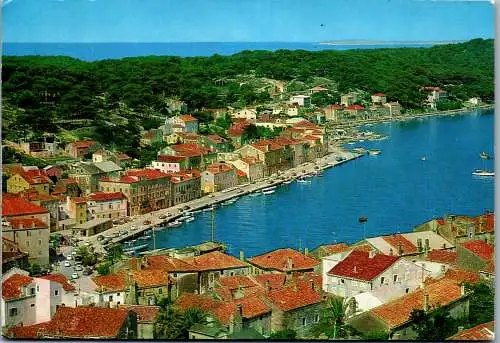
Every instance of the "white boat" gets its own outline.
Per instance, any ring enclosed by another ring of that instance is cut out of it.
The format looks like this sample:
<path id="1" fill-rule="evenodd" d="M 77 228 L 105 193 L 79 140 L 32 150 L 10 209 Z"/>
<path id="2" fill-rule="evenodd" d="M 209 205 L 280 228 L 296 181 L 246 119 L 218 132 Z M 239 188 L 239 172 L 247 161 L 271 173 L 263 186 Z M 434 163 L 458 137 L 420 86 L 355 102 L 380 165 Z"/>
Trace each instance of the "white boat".
<path id="1" fill-rule="evenodd" d="M 255 197 L 261 195 L 261 193 L 259 192 L 252 192 L 254 193 L 250 193 L 249 196 L 251 197 Z"/>
<path id="2" fill-rule="evenodd" d="M 183 224 L 181 223 L 183 222 L 181 222 L 177 220 L 176 220 L 166 225 L 170 228 L 178 227 Z"/>
<path id="3" fill-rule="evenodd" d="M 293 182 L 293 179 L 290 179 L 285 181 L 282 183 L 286 185 L 287 184 L 289 184 Z"/>
<path id="4" fill-rule="evenodd" d="M 163 227 L 156 227 L 155 226 L 154 231 L 159 232 L 157 231 L 161 231 L 165 228 Z"/>
<path id="5" fill-rule="evenodd" d="M 264 192 L 274 190 L 276 189 L 276 186 L 272 186 L 270 187 L 265 188 L 261 191 Z"/>
<path id="6" fill-rule="evenodd" d="M 196 219 L 193 217 L 187 217 L 185 221 L 186 223 L 194 221 Z"/>
<path id="7" fill-rule="evenodd" d="M 208 208 L 205 208 L 201 211 L 205 212 L 209 212 L 213 209 L 210 207 L 206 207 Z"/>
<path id="8" fill-rule="evenodd" d="M 129 252 L 133 252 L 145 249 L 150 245 L 146 244 L 141 244 L 143 245 L 139 245 L 131 248 L 124 249 L 125 254 L 126 253 Z"/>
<path id="9" fill-rule="evenodd" d="M 271 190 L 266 190 L 268 191 L 264 190 L 263 189 L 262 194 L 267 195 L 275 193 L 275 190 L 273 189 Z"/>
<path id="10" fill-rule="evenodd" d="M 140 240 L 148 240 L 152 237 L 150 235 L 147 235 L 139 237 Z"/>
<path id="11" fill-rule="evenodd" d="M 480 155 L 481 158 L 484 159 L 491 159 L 491 156 L 485 152 L 482 152 Z"/>
<path id="12" fill-rule="evenodd" d="M 297 183 L 311 183 L 311 182 L 310 180 L 306 180 L 303 178 L 299 178 L 298 180 L 297 178 Z"/>
<path id="13" fill-rule="evenodd" d="M 379 155 L 381 152 L 381 150 L 380 150 L 374 149 L 376 150 L 370 150 L 368 151 L 369 155 Z"/>
<path id="14" fill-rule="evenodd" d="M 421 157 L 422 162 L 423 161 L 426 161 L 427 160 L 425 156 Z"/>
<path id="15" fill-rule="evenodd" d="M 474 171 L 473 170 L 472 175 L 481 176 L 495 177 L 495 173 L 492 171 L 482 170 L 478 169 Z"/>
<path id="16" fill-rule="evenodd" d="M 182 216 L 183 217 L 185 218 L 193 216 L 192 215 L 192 213 L 190 212 L 184 212 Z"/>

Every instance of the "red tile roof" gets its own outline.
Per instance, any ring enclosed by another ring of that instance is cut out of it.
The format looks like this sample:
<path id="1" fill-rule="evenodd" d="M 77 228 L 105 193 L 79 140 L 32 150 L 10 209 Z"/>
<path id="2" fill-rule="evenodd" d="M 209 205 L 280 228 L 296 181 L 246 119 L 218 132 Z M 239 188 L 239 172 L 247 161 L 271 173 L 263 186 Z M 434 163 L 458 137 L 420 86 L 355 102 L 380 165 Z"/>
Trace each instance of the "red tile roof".
<path id="1" fill-rule="evenodd" d="M 240 287 L 244 288 L 257 286 L 260 285 L 249 276 L 247 275 L 234 275 L 236 276 L 232 276 L 220 277 L 218 281 L 218 282 L 221 286 L 226 287 L 231 290 L 236 289 Z"/>
<path id="2" fill-rule="evenodd" d="M 170 276 L 166 273 L 160 270 L 151 270 L 153 269 L 147 270 L 137 270 L 132 273 L 132 279 L 136 282 L 138 287 L 142 288 L 146 288 L 163 286 L 167 286 L 171 281 Z"/>
<path id="3" fill-rule="evenodd" d="M 90 140 L 84 140 L 80 141 L 76 141 L 71 143 L 71 146 L 74 148 L 89 148 L 93 145 L 97 143 L 96 141 Z"/>
<path id="4" fill-rule="evenodd" d="M 158 160 L 159 162 L 174 163 L 179 163 L 186 160 L 186 157 L 184 156 L 166 155 L 160 155 L 158 156 Z"/>
<path id="5" fill-rule="evenodd" d="M 197 272 L 198 268 L 182 260 L 177 258 L 160 255 L 156 256 L 147 256 L 147 265 L 146 269 L 154 269 L 163 270 L 170 273 L 177 272 Z M 130 264 L 132 268 L 136 268 L 137 264 L 135 258 L 131 260 Z"/>
<path id="6" fill-rule="evenodd" d="M 462 246 L 473 253 L 477 256 L 486 261 L 491 260 L 494 255 L 494 248 L 489 244 L 481 240 L 474 240 L 476 241 L 471 241 L 463 243 Z"/>
<path id="7" fill-rule="evenodd" d="M 494 213 L 489 213 L 473 218 L 476 223 L 478 230 L 478 232 L 493 232 L 495 228 L 495 218 Z M 480 231 L 480 224 L 482 218 L 483 224 L 482 231 Z"/>
<path id="8" fill-rule="evenodd" d="M 118 200 L 125 199 L 125 196 L 120 192 L 109 193 L 101 192 L 95 192 L 97 193 L 93 193 L 88 196 L 88 199 L 94 201 L 103 201 Z"/>
<path id="9" fill-rule="evenodd" d="M 49 327 L 50 322 L 43 322 L 38 324 L 26 326 L 18 326 L 7 329 L 6 333 L 6 337 L 10 338 L 21 339 L 33 339 L 40 338 L 38 335 Z"/>
<path id="10" fill-rule="evenodd" d="M 207 135 L 206 137 L 213 141 L 213 142 L 218 143 L 223 143 L 224 141 L 224 139 L 217 135 Z"/>
<path id="11" fill-rule="evenodd" d="M 376 93 L 372 95 L 376 96 L 385 96 L 385 94 L 383 93 Z"/>
<path id="12" fill-rule="evenodd" d="M 159 306 L 137 305 L 132 305 L 126 304 L 128 305 L 121 304 L 120 307 L 121 308 L 135 312 L 137 315 L 137 322 L 140 323 L 149 322 L 153 322 L 159 312 L 160 308 Z"/>
<path id="13" fill-rule="evenodd" d="M 306 120 L 304 120 L 297 123 L 292 126 L 294 128 L 312 129 L 321 129 L 320 127 L 315 124 L 312 123 Z"/>
<path id="14" fill-rule="evenodd" d="M 2 200 L 2 216 L 15 216 L 28 215 L 48 213 L 50 212 L 47 209 L 37 205 L 30 203 L 29 201 L 18 196 L 7 194 L 9 193 L 3 193 Z"/>
<path id="15" fill-rule="evenodd" d="M 361 105 L 355 104 L 351 105 L 350 105 L 345 108 L 348 110 L 362 110 L 365 108 Z"/>
<path id="16" fill-rule="evenodd" d="M 242 177 L 247 177 L 247 174 L 244 172 L 238 169 L 236 170 L 237 176 Z"/>
<path id="17" fill-rule="evenodd" d="M 192 157 L 204 155 L 210 153 L 210 150 L 198 144 L 192 143 L 182 143 L 184 144 L 180 144 L 172 145 L 170 148 L 180 155 L 183 156 Z"/>
<path id="18" fill-rule="evenodd" d="M 236 169 L 231 165 L 230 165 L 222 163 L 215 163 L 217 164 L 213 164 L 206 166 L 206 171 L 207 171 L 214 174 L 231 171 L 231 170 Z"/>
<path id="19" fill-rule="evenodd" d="M 396 235 L 386 236 L 382 236 L 383 239 L 388 243 L 395 248 L 394 252 L 397 254 L 400 244 L 404 255 L 405 254 L 411 254 L 416 253 L 418 252 L 417 247 L 403 236 L 400 234 L 394 234 Z"/>
<path id="20" fill-rule="evenodd" d="M 218 251 L 214 251 L 202 255 L 189 258 L 185 259 L 186 262 L 190 264 L 195 266 L 198 270 L 202 271 L 209 270 L 219 270 L 226 269 L 241 268 L 248 267 L 248 265 L 232 256 L 223 253 Z"/>
<path id="21" fill-rule="evenodd" d="M 266 287 L 270 286 L 271 290 L 275 290 L 279 289 L 285 284 L 286 276 L 283 272 L 278 274 L 274 273 L 271 273 L 267 274 L 260 274 L 253 277 L 263 286 Z"/>
<path id="22" fill-rule="evenodd" d="M 265 139 L 263 139 L 251 145 L 254 147 L 264 152 L 268 151 L 273 151 L 282 149 L 282 146 L 271 140 Z"/>
<path id="23" fill-rule="evenodd" d="M 297 284 L 282 288 L 278 290 L 270 292 L 267 297 L 277 306 L 283 311 L 288 311 L 318 303 L 322 301 L 322 296 L 315 290 L 305 283 L 299 283 L 297 286 Z"/>
<path id="24" fill-rule="evenodd" d="M 461 341 L 459 340 L 470 341 L 493 341 L 495 337 L 494 335 L 495 327 L 495 321 L 491 321 L 489 322 L 480 324 L 471 328 L 462 331 L 446 339 L 448 340 Z"/>
<path id="25" fill-rule="evenodd" d="M 68 292 L 76 290 L 75 289 L 75 287 L 71 284 L 69 282 L 65 275 L 61 274 L 47 274 L 49 275 L 42 276 L 39 278 L 56 282 L 62 285 L 64 290 Z"/>
<path id="26" fill-rule="evenodd" d="M 97 286 L 99 290 L 106 292 L 115 291 L 121 291 L 125 289 L 126 285 L 124 273 L 118 274 L 112 274 L 100 276 L 93 277 L 92 280 Z"/>
<path id="27" fill-rule="evenodd" d="M 34 229 L 45 228 L 49 228 L 47 227 L 49 226 L 39 219 L 35 218 L 11 218 L 13 219 L 8 219 L 8 220 L 11 225 L 13 229 L 17 230 L 21 230 L 21 229 L 25 230 Z"/>
<path id="28" fill-rule="evenodd" d="M 36 184 L 51 183 L 51 181 L 45 172 L 46 171 L 40 170 L 27 170 L 29 171 L 24 171 L 20 173 L 20 177 L 21 175 L 29 184 L 34 185 Z"/>
<path id="29" fill-rule="evenodd" d="M 338 244 L 324 245 L 320 247 L 326 254 L 333 254 L 343 252 L 349 250 L 349 245 L 348 245 L 344 243 L 336 243 Z"/>
<path id="30" fill-rule="evenodd" d="M 38 193 L 38 191 L 34 189 L 28 189 L 28 190 L 21 192 L 17 193 L 19 196 L 25 198 L 30 201 L 50 201 L 59 200 L 55 197 L 51 195 Z"/>
<path id="31" fill-rule="evenodd" d="M 429 252 L 426 258 L 426 260 L 434 262 L 450 264 L 454 264 L 455 263 L 457 258 L 457 254 L 455 251 L 443 250 L 438 250 L 434 249 Z"/>
<path id="32" fill-rule="evenodd" d="M 373 309 L 370 312 L 392 328 L 399 326 L 407 322 L 413 309 L 423 309 L 424 297 L 424 292 L 429 295 L 429 306 L 432 307 L 444 306 L 452 302 L 461 298 L 461 288 L 455 281 L 445 278 L 444 278 L 436 282 L 430 284 L 423 289 L 419 289 L 409 294 Z"/>
<path id="33" fill-rule="evenodd" d="M 196 118 L 190 115 L 183 115 L 179 116 L 180 119 L 185 122 L 195 121 L 199 121 Z"/>
<path id="34" fill-rule="evenodd" d="M 326 108 L 331 109 L 337 110 L 339 109 L 343 109 L 341 108 L 343 107 L 338 104 L 334 104 L 330 105 Z"/>
<path id="35" fill-rule="evenodd" d="M 256 163 L 261 163 L 257 158 L 251 157 L 244 157 L 240 159 L 248 165 L 252 165 Z"/>
<path id="36" fill-rule="evenodd" d="M 271 312 L 271 308 L 261 299 L 259 295 L 250 295 L 240 299 L 234 300 L 234 305 L 242 305 L 242 311 L 243 317 L 248 319 L 265 314 Z"/>
<path id="37" fill-rule="evenodd" d="M 59 307 L 56 312 L 50 323 L 46 329 L 46 335 L 63 338 L 67 337 L 80 338 L 116 338 L 119 334 L 121 329 L 127 321 L 129 311 L 125 309 L 93 307 L 78 307 L 74 308 L 68 307 Z"/>
<path id="38" fill-rule="evenodd" d="M 368 252 L 358 251 L 352 251 L 345 259 L 341 261 L 328 272 L 329 275 L 341 276 L 356 279 L 370 281 L 394 264 L 399 258 L 398 256 L 392 256 L 381 254 L 376 254 L 370 258 Z"/>
<path id="39" fill-rule="evenodd" d="M 34 279 L 30 277 L 25 275 L 15 274 L 3 281 L 2 286 L 2 296 L 4 300 L 9 300 L 17 298 L 21 296 L 21 287 L 29 285 Z"/>
<path id="40" fill-rule="evenodd" d="M 289 248 L 284 249 L 280 249 L 248 259 L 249 262 L 263 269 L 271 269 L 281 271 L 286 271 L 288 267 L 288 260 L 291 259 L 292 266 L 292 270 L 309 270 L 320 264 L 320 261 Z"/>
<path id="41" fill-rule="evenodd" d="M 170 175 L 153 169 L 143 169 L 139 170 L 128 170 L 126 175 L 121 176 L 119 180 L 115 180 L 111 178 L 104 178 L 100 181 L 109 182 L 130 183 L 128 184 L 139 182 L 142 180 L 140 179 L 152 180 L 164 178 L 170 178 Z"/>
<path id="42" fill-rule="evenodd" d="M 447 278 L 454 281 L 459 284 L 466 282 L 472 284 L 476 283 L 480 281 L 480 277 L 479 273 L 475 272 L 472 272 L 459 269 L 450 269 L 446 271 L 445 276 Z"/>

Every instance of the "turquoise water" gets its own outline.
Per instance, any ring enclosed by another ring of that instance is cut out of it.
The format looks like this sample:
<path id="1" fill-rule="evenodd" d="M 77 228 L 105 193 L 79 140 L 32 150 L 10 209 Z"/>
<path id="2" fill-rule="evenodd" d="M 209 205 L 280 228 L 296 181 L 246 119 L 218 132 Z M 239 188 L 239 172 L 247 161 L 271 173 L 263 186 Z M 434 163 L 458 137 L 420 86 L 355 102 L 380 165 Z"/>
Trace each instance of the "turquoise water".
<path id="1" fill-rule="evenodd" d="M 366 156 L 326 171 L 322 177 L 313 178 L 311 184 L 293 184 L 280 186 L 273 195 L 254 197 L 244 196 L 233 205 L 219 208 L 215 216 L 216 229 L 215 238 L 228 244 L 228 252 L 235 255 L 242 249 L 247 257 L 282 247 L 305 248 L 311 249 L 321 244 L 337 241 L 353 243 L 363 238 L 363 227 L 357 219 L 361 216 L 369 217 L 365 227 L 367 236 L 394 233 L 398 231 L 411 231 L 413 227 L 430 219 L 448 213 L 475 215 L 494 208 L 494 179 L 471 176 L 473 169 L 493 169 L 494 160 L 483 160 L 478 156 L 483 150 L 493 155 L 494 135 L 494 114 L 490 111 L 450 117 L 439 117 L 395 123 L 380 124 L 365 129 L 388 135 L 388 140 L 358 143 L 347 147 L 352 148 L 357 146 L 381 149 L 383 154 L 376 156 Z M 169 230 L 156 233 L 156 247 L 180 247 L 199 243 L 211 238 L 210 213 L 199 213 L 195 221 Z M 420 159 L 426 155 L 426 162 Z"/>

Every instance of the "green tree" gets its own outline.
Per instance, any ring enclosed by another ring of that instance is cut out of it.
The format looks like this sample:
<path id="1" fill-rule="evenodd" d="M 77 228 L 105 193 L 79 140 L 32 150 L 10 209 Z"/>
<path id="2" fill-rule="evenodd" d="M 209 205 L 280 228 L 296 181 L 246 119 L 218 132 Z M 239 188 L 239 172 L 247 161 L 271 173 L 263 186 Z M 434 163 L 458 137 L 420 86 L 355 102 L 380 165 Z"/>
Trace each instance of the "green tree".
<path id="1" fill-rule="evenodd" d="M 106 257 L 107 261 L 108 261 L 112 264 L 121 259 L 123 255 L 123 248 L 120 246 L 122 245 L 115 245 L 108 249 Z"/>
<path id="2" fill-rule="evenodd" d="M 82 246 L 78 248 L 77 252 L 77 256 L 81 256 L 82 264 L 85 266 L 92 266 L 96 264 L 97 262 L 97 257 L 95 254 L 90 252 L 88 248 L 86 246 Z"/>
<path id="3" fill-rule="evenodd" d="M 104 275 L 108 275 L 110 272 L 110 264 L 108 263 L 101 263 L 96 269 L 99 274 L 99 275 L 103 276 Z"/>
<path id="4" fill-rule="evenodd" d="M 296 338 L 297 334 L 295 330 L 291 329 L 284 329 L 282 330 L 276 331 L 272 333 L 271 334 L 269 338 L 271 340 L 296 340 Z"/>
<path id="5" fill-rule="evenodd" d="M 450 315 L 447 311 L 440 307 L 430 312 L 426 312 L 422 310 L 414 309 L 410 316 L 410 320 L 412 323 L 412 328 L 417 334 L 416 340 L 431 341 L 442 341 L 454 334 L 457 330 L 457 322 Z"/>
<path id="6" fill-rule="evenodd" d="M 466 284 L 466 289 L 473 292 L 470 297 L 469 310 L 468 326 L 472 327 L 481 323 L 488 322 L 494 320 L 495 288 L 485 282 L 481 282 L 473 285 Z"/>
<path id="7" fill-rule="evenodd" d="M 29 270 L 30 276 L 37 276 L 41 275 L 42 270 L 40 265 L 36 263 L 32 263 L 34 264 L 31 264 Z"/>
<path id="8" fill-rule="evenodd" d="M 183 312 L 175 308 L 169 298 L 163 298 L 158 301 L 157 305 L 161 308 L 155 320 L 155 338 L 160 339 L 174 339 L 187 340 L 189 330 L 193 325 L 198 323 L 202 324 L 206 322 L 207 317 L 207 313 L 197 308 L 192 308 Z"/>
<path id="9" fill-rule="evenodd" d="M 346 300 L 342 298 L 335 297 L 333 298 L 328 298 L 326 306 L 323 315 L 318 323 L 313 327 L 312 332 L 316 337 L 324 333 L 330 338 L 334 339 L 348 335 L 348 331 L 345 325 L 345 321 L 348 304 Z"/>

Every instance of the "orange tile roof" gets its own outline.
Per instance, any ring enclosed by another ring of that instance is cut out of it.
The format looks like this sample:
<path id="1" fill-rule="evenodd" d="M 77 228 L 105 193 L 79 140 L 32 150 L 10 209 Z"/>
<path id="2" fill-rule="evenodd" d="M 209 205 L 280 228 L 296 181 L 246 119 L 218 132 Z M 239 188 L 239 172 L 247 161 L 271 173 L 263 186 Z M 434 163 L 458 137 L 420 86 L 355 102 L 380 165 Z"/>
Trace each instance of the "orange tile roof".
<path id="1" fill-rule="evenodd" d="M 183 156 L 192 157 L 204 155 L 209 154 L 210 150 L 204 147 L 199 144 L 191 143 L 182 143 L 184 144 L 180 144 L 172 145 L 170 148 L 180 155 Z"/>
<path id="2" fill-rule="evenodd" d="M 19 175 L 24 179 L 31 185 L 47 183 L 51 183 L 51 181 L 44 171 L 42 170 L 27 170 L 29 171 L 24 171 Z"/>
<path id="3" fill-rule="evenodd" d="M 217 135 L 207 135 L 206 137 L 213 141 L 213 142 L 218 143 L 223 143 L 224 141 L 224 139 Z"/>
<path id="4" fill-rule="evenodd" d="M 481 218 L 483 221 L 483 225 L 482 232 L 494 232 L 495 226 L 495 218 L 494 213 L 489 213 L 482 215 L 475 218 L 475 221 L 478 228 L 479 229 Z"/>
<path id="5" fill-rule="evenodd" d="M 80 141 L 76 141 L 71 143 L 72 147 L 75 148 L 89 148 L 93 145 L 97 143 L 96 141 L 92 140 L 84 140 Z"/>
<path id="6" fill-rule="evenodd" d="M 240 159 L 246 163 L 246 164 L 251 165 L 256 164 L 254 163 L 259 163 L 259 162 L 261 163 L 257 158 L 253 157 L 244 157 Z"/>
<path id="7" fill-rule="evenodd" d="M 271 308 L 261 299 L 259 295 L 250 295 L 240 299 L 234 300 L 234 305 L 242 305 L 242 313 L 244 318 L 252 318 L 271 312 Z"/>
<path id="8" fill-rule="evenodd" d="M 147 265 L 146 269 L 152 269 L 163 270 L 170 273 L 177 272 L 197 272 L 198 268 L 180 259 L 175 258 L 162 255 L 156 256 L 147 256 Z M 136 268 L 137 263 L 135 259 L 136 258 L 132 259 L 130 264 L 133 269 Z"/>
<path id="9" fill-rule="evenodd" d="M 354 105 L 350 105 L 345 108 L 348 110 L 362 110 L 365 108 L 361 105 L 355 104 Z"/>
<path id="10" fill-rule="evenodd" d="M 159 162 L 172 163 L 179 163 L 186 160 L 186 158 L 185 156 L 167 155 L 160 155 L 158 156 L 158 160 Z"/>
<path id="11" fill-rule="evenodd" d="M 160 270 L 155 270 L 149 269 L 151 270 L 137 270 L 132 273 L 133 280 L 137 283 L 138 287 L 145 288 L 161 286 L 167 286 L 171 281 L 170 276 L 166 273 Z"/>
<path id="12" fill-rule="evenodd" d="M 100 181 L 109 182 L 127 183 L 129 184 L 133 183 L 140 182 L 142 177 L 146 180 L 153 180 L 165 178 L 170 178 L 170 175 L 153 169 L 142 169 L 138 170 L 128 170 L 126 174 L 120 177 L 119 180 L 114 180 L 111 178 L 104 178 Z"/>
<path id="13" fill-rule="evenodd" d="M 486 261 L 491 260 L 494 255 L 494 248 L 489 244 L 481 240 L 474 240 L 476 241 L 471 241 L 463 243 L 462 246 L 473 253 L 477 256 Z"/>
<path id="14" fill-rule="evenodd" d="M 116 338 L 119 334 L 121 329 L 127 321 L 129 311 L 125 309 L 93 307 L 78 307 L 74 308 L 68 307 L 59 307 L 46 330 L 47 336 L 54 336 L 63 338 L 67 337 L 78 338 Z"/>
<path id="15" fill-rule="evenodd" d="M 316 266 L 321 262 L 313 258 L 305 255 L 295 250 L 288 248 L 285 249 L 280 249 L 261 255 L 248 259 L 248 263 L 249 262 L 263 269 L 272 269 L 282 271 L 286 271 L 288 267 L 288 260 L 290 257 L 292 264 L 292 270 L 305 270 L 312 269 Z"/>
<path id="16" fill-rule="evenodd" d="M 454 281 L 459 284 L 463 282 L 466 282 L 472 284 L 476 283 L 480 281 L 480 278 L 479 273 L 475 272 L 467 271 L 459 269 L 448 269 L 445 274 L 445 277 L 449 279 Z"/>
<path id="17" fill-rule="evenodd" d="M 441 250 L 434 249 L 429 252 L 426 257 L 426 260 L 434 262 L 442 263 L 453 264 L 456 262 L 457 258 L 457 254 L 455 251 Z"/>
<path id="18" fill-rule="evenodd" d="M 119 274 L 112 274 L 100 276 L 93 277 L 92 280 L 98 287 L 98 289 L 103 289 L 101 290 L 105 292 L 116 291 L 123 291 L 126 287 L 125 276 L 123 272 Z"/>
<path id="19" fill-rule="evenodd" d="M 481 271 L 481 272 L 492 273 L 490 274 L 495 274 L 495 262 L 494 260 L 490 260 L 486 265 Z"/>
<path id="20" fill-rule="evenodd" d="M 385 96 L 385 94 L 383 93 L 376 93 L 372 95 L 376 96 Z"/>
<path id="21" fill-rule="evenodd" d="M 31 229 L 48 228 L 48 225 L 44 223 L 44 222 L 37 218 L 11 218 L 13 219 L 8 219 L 8 220 L 14 230 L 27 230 Z"/>
<path id="22" fill-rule="evenodd" d="M 337 244 L 325 245 L 324 245 L 320 247 L 325 253 L 329 254 L 333 254 L 343 252 L 349 250 L 349 245 L 348 245 L 344 243 L 335 243 Z"/>
<path id="23" fill-rule="evenodd" d="M 2 198 L 2 216 L 16 216 L 36 214 L 50 213 L 47 209 L 37 205 L 31 203 L 27 200 L 15 195 L 12 195 L 7 193 L 3 193 Z"/>
<path id="24" fill-rule="evenodd" d="M 44 331 L 50 326 L 50 321 L 48 322 L 43 322 L 38 324 L 26 326 L 18 326 L 11 328 L 7 329 L 6 337 L 10 338 L 21 339 L 34 339 L 39 338 L 39 333 Z"/>
<path id="25" fill-rule="evenodd" d="M 306 120 L 304 120 L 297 123 L 292 126 L 294 128 L 314 129 L 320 129 L 320 127 L 315 124 L 312 123 Z"/>
<path id="26" fill-rule="evenodd" d="M 93 193 L 88 196 L 88 199 L 94 201 L 103 201 L 118 200 L 125 199 L 125 196 L 120 192 L 114 192 L 110 193 L 102 192 L 95 192 L 97 193 Z"/>
<path id="27" fill-rule="evenodd" d="M 247 177 L 247 174 L 244 172 L 238 169 L 236 170 L 237 176 L 242 177 Z"/>
<path id="28" fill-rule="evenodd" d="M 383 239 L 388 243 L 395 248 L 394 252 L 398 252 L 399 245 L 401 245 L 402 250 L 404 255 L 405 254 L 411 254 L 416 253 L 418 252 L 417 247 L 403 236 L 400 234 L 394 234 L 396 235 L 386 236 L 382 236 Z"/>
<path id="29" fill-rule="evenodd" d="M 253 280 L 250 276 L 246 275 L 236 275 L 234 276 L 228 276 L 219 278 L 218 283 L 223 286 L 226 287 L 231 290 L 236 289 L 240 287 L 244 288 L 249 287 L 253 287 L 259 285 L 256 281 Z"/>
<path id="30" fill-rule="evenodd" d="M 249 267 L 247 264 L 230 255 L 228 255 L 218 251 L 214 251 L 202 255 L 189 258 L 185 259 L 186 262 L 190 264 L 195 266 L 198 270 L 202 271 L 209 270 L 216 270 L 229 269 Z"/>
<path id="31" fill-rule="evenodd" d="M 308 285 L 304 283 L 299 283 L 294 285 L 293 285 L 279 289 L 280 290 L 273 291 L 268 294 L 268 298 L 277 306 L 283 311 L 288 311 L 318 303 L 322 302 L 322 296 L 315 290 L 314 290 Z"/>
<path id="32" fill-rule="evenodd" d="M 120 307 L 121 308 L 135 312 L 137 315 L 137 322 L 140 323 L 149 322 L 153 322 L 160 310 L 160 306 L 139 305 L 121 304 Z"/>
<path id="33" fill-rule="evenodd" d="M 216 174 L 230 171 L 234 169 L 234 167 L 230 165 L 222 163 L 215 163 L 217 164 L 213 164 L 206 166 L 206 171 Z"/>
<path id="34" fill-rule="evenodd" d="M 58 200 L 58 198 L 52 195 L 38 193 L 38 191 L 34 189 L 31 189 L 18 193 L 19 196 L 25 198 L 30 201 L 51 201 Z"/>
<path id="35" fill-rule="evenodd" d="M 71 285 L 65 275 L 61 274 L 47 274 L 49 275 L 42 276 L 39 278 L 56 282 L 62 285 L 64 290 L 68 292 L 73 291 L 76 289 L 72 284 Z"/>
<path id="36" fill-rule="evenodd" d="M 453 280 L 444 278 L 436 282 L 430 284 L 423 289 L 419 289 L 409 294 L 373 309 L 370 312 L 388 325 L 391 329 L 400 326 L 408 321 L 411 313 L 415 309 L 423 310 L 424 300 L 424 292 L 429 295 L 429 306 L 432 307 L 444 306 L 462 297 L 461 292 L 461 287 Z"/>
<path id="37" fill-rule="evenodd" d="M 264 152 L 268 149 L 268 151 L 273 151 L 282 149 L 282 146 L 271 140 L 267 139 L 263 139 L 251 145 L 254 147 Z"/>
<path id="38" fill-rule="evenodd" d="M 470 341 L 493 341 L 495 337 L 494 338 L 495 325 L 495 321 L 491 321 L 489 322 L 480 324 L 471 328 L 462 331 L 446 339 L 448 340 L 461 341 L 459 340 Z"/>
<path id="39" fill-rule="evenodd" d="M 30 277 L 25 275 L 15 274 L 3 281 L 2 286 L 2 296 L 4 300 L 9 300 L 17 298 L 21 296 L 21 287 L 29 285 L 34 279 Z"/>
<path id="40" fill-rule="evenodd" d="M 255 275 L 256 282 L 257 281 L 263 286 L 267 288 L 268 284 L 271 290 L 276 290 L 281 288 L 285 283 L 286 277 L 284 273 L 278 273 L 280 274 L 273 273 L 269 273 L 271 274 L 263 274 Z"/>
<path id="41" fill-rule="evenodd" d="M 328 275 L 332 275 L 368 281 L 372 280 L 395 263 L 400 258 L 397 256 L 392 256 L 381 254 L 376 254 L 371 258 L 367 252 L 354 250 L 347 257 L 332 268 L 328 273 Z"/>
<path id="42" fill-rule="evenodd" d="M 185 122 L 196 121 L 198 120 L 194 117 L 190 115 L 182 115 L 178 117 L 180 118 L 180 119 Z"/>

